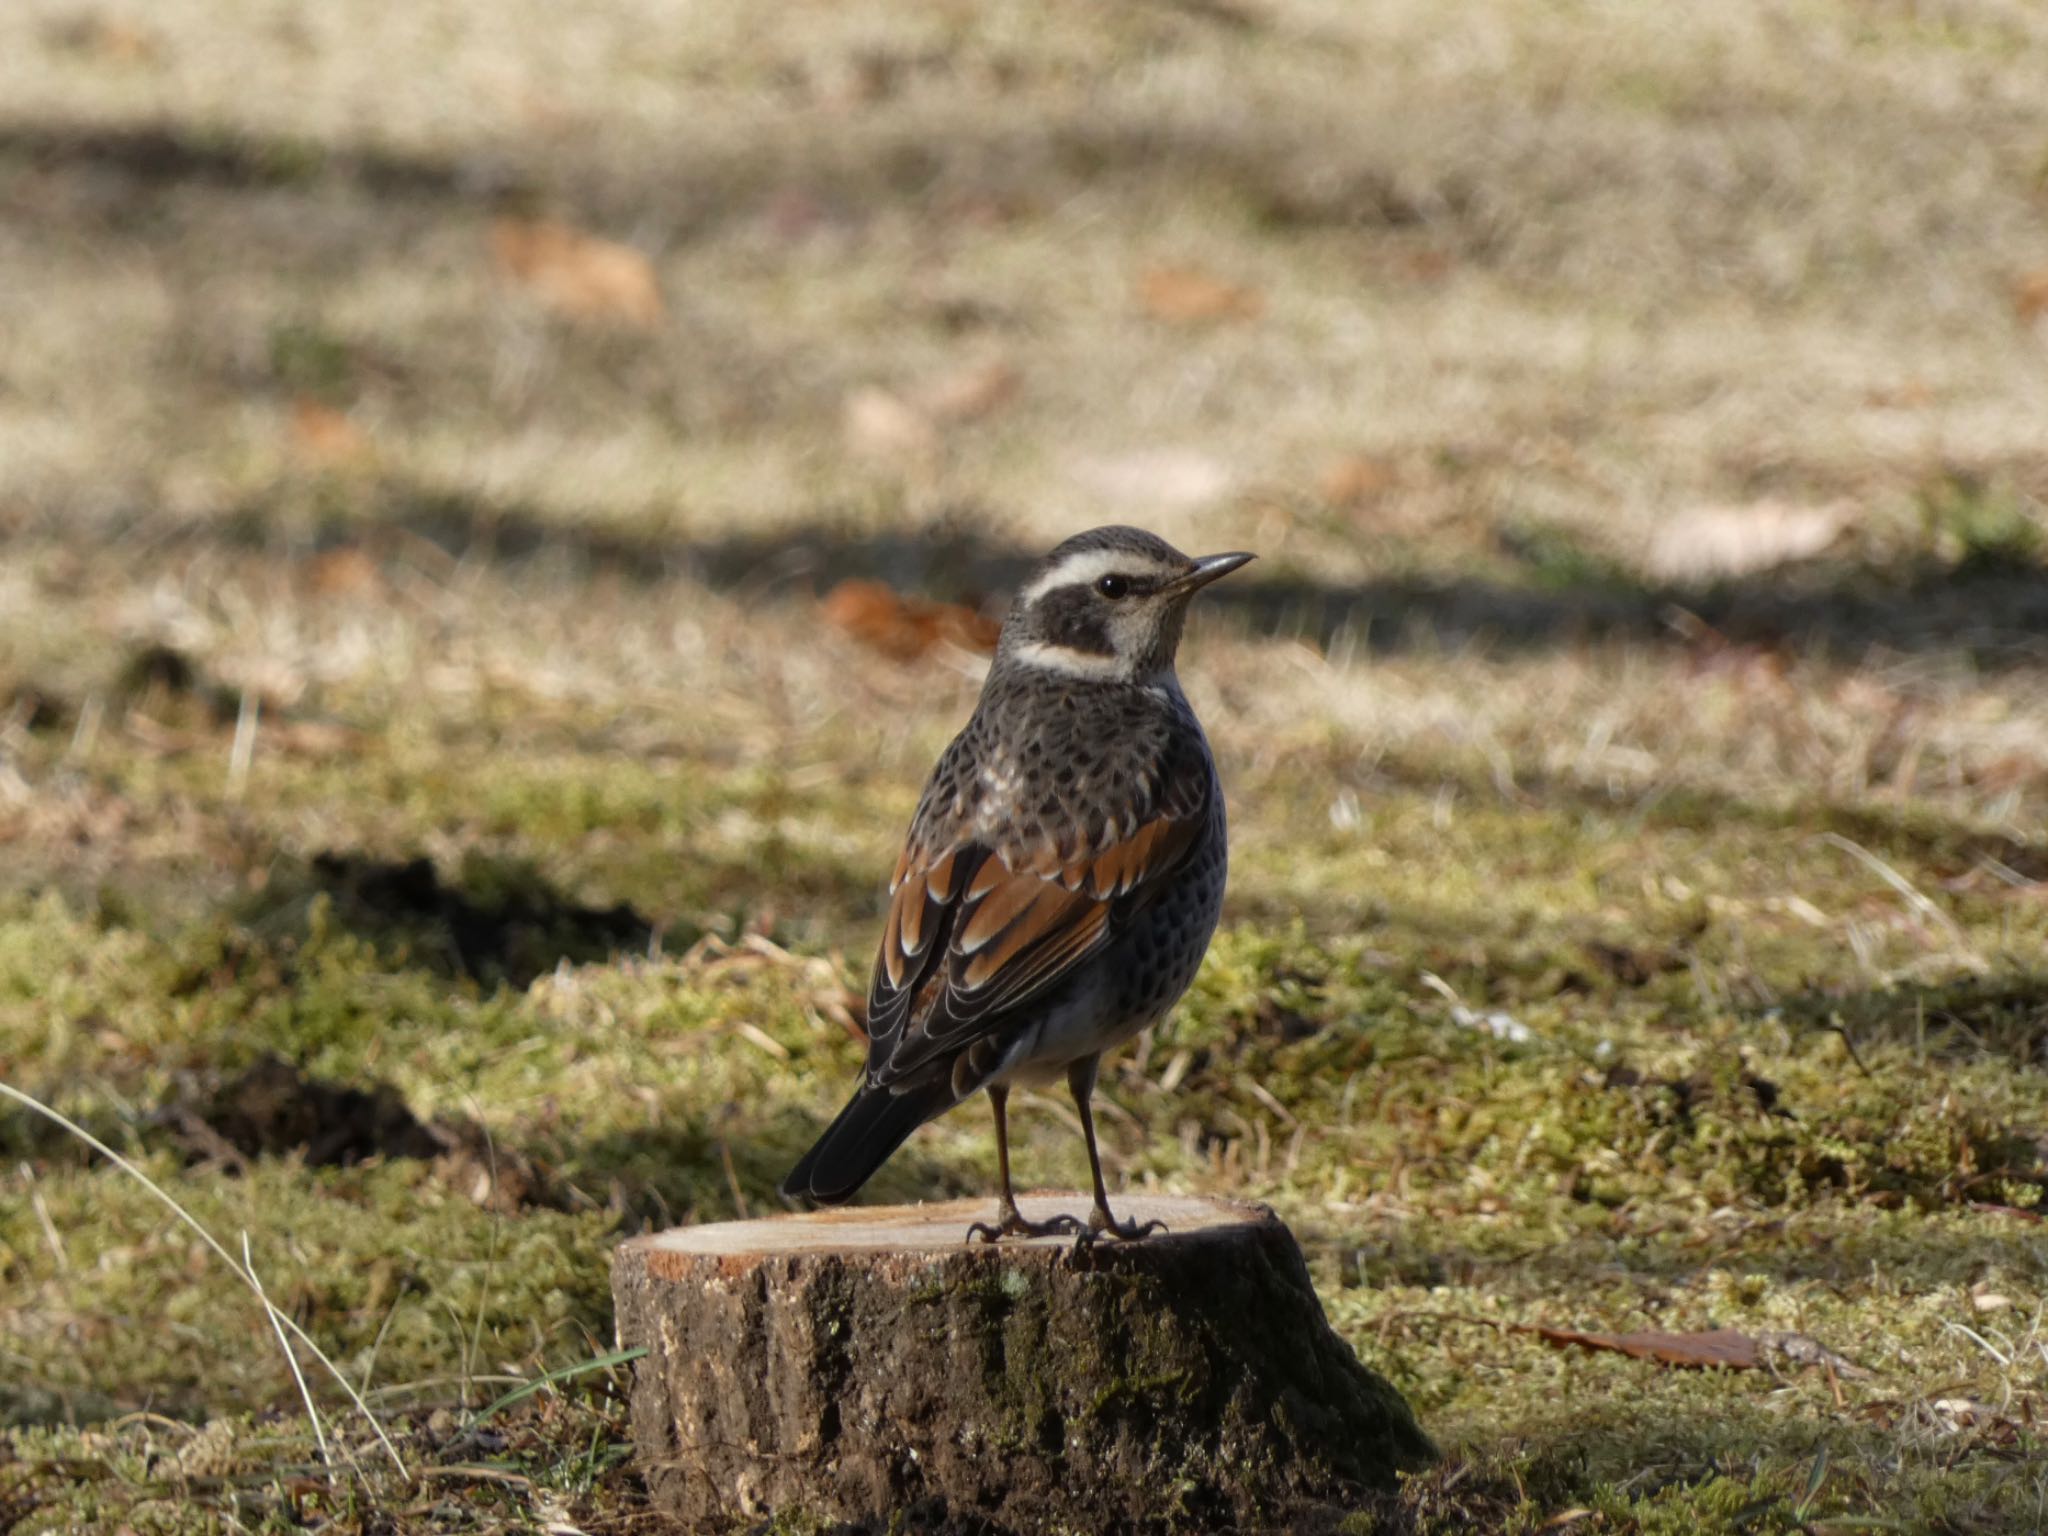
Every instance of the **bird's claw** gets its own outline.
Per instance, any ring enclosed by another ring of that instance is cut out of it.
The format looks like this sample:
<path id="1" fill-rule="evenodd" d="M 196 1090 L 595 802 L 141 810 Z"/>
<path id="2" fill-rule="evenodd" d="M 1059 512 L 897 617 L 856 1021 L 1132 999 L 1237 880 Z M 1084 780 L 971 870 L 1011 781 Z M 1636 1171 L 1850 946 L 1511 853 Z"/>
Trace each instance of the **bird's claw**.
<path id="1" fill-rule="evenodd" d="M 999 1212 L 997 1223 L 975 1222 L 968 1229 L 964 1240 L 970 1243 L 978 1241 L 994 1244 L 1006 1237 L 1034 1238 L 1085 1234 L 1089 1229 L 1078 1218 L 1068 1214 L 1059 1214 L 1041 1221 L 1030 1221 L 1014 1208 Z"/>
<path id="2" fill-rule="evenodd" d="M 1092 1213 L 1087 1226 L 1087 1240 L 1092 1242 L 1108 1236 L 1126 1242 L 1139 1240 L 1155 1232 L 1164 1232 L 1169 1230 L 1163 1221 L 1155 1219 L 1142 1222 L 1117 1220 L 1106 1210 L 1098 1209 Z"/>

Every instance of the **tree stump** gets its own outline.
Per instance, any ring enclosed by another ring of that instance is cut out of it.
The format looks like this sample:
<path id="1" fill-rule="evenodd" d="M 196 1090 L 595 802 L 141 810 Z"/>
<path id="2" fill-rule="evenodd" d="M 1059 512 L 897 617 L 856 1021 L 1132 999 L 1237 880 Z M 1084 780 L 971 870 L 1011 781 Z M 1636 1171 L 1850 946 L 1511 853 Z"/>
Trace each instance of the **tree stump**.
<path id="1" fill-rule="evenodd" d="M 1291 1232 L 1267 1209 L 1220 1200 L 1123 1195 L 1119 1214 L 1169 1227 L 1140 1241 L 1078 1247 L 1071 1238 L 967 1244 L 967 1226 L 990 1215 L 989 1201 L 843 1210 L 674 1230 L 627 1240 L 615 1255 L 613 1286 L 621 1346 L 647 1346 L 636 1368 L 631 1417 L 642 1468 L 656 1506 L 696 1530 L 763 1521 L 886 1523 L 895 1517 L 989 1532 L 1292 1529 L 1310 1508 L 1341 1506 L 1434 1454 L 1401 1397 L 1330 1330 Z M 1027 1217 L 1087 1211 L 1085 1196 L 1037 1195 L 1021 1201 Z"/>

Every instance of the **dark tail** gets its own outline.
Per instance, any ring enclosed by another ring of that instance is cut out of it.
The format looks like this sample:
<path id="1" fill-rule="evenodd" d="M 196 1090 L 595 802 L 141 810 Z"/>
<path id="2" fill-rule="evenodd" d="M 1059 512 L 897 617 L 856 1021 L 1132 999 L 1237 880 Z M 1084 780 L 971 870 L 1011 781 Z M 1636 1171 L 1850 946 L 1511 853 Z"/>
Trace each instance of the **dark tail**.
<path id="1" fill-rule="evenodd" d="M 785 1196 L 827 1205 L 845 1202 L 871 1177 L 917 1127 L 954 1105 L 950 1074 L 941 1074 L 935 1081 L 901 1090 L 863 1086 L 781 1183 L 780 1192 Z"/>

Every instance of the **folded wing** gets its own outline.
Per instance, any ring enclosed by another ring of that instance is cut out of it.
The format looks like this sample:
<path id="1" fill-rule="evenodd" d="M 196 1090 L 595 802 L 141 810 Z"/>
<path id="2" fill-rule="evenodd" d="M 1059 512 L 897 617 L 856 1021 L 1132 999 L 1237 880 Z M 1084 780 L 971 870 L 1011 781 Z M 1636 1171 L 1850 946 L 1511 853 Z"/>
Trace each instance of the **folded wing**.
<path id="1" fill-rule="evenodd" d="M 898 1083 L 928 1064 L 985 1041 L 992 1047 L 1029 1004 L 1044 997 L 1082 961 L 1102 949 L 1188 855 L 1208 815 L 1206 797 L 1186 797 L 1195 803 L 1158 808 L 1146 819 L 1112 827 L 1075 850 L 1049 845 L 995 849 L 975 841 L 928 849 L 914 835 L 892 879 L 890 906 L 870 994 L 868 1083 L 878 1087 Z M 995 1060 L 999 1052 L 977 1050 L 979 1060 Z"/>

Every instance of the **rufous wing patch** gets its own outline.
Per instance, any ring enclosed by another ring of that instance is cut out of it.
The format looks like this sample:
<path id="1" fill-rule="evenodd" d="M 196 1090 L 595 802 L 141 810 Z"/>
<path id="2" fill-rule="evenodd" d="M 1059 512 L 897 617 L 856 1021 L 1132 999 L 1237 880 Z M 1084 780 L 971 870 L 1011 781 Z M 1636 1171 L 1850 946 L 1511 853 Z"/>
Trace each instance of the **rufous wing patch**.
<path id="1" fill-rule="evenodd" d="M 926 891 L 930 899 L 936 902 L 946 902 L 950 893 L 959 850 L 955 849 L 949 851 L 929 868 L 925 878 Z"/>
<path id="2" fill-rule="evenodd" d="M 991 901 L 1006 897 L 1021 886 L 1026 900 L 1016 906 L 1015 915 L 976 952 L 959 977 L 964 988 L 975 991 L 1002 977 L 1005 991 L 1012 991 L 1010 972 L 1015 968 L 1021 976 L 1028 953 L 1030 970 L 1037 975 L 1040 957 L 1037 948 L 1060 949 L 1079 931 L 1091 939 L 1106 923 L 1107 909 L 1087 896 L 1067 890 L 1061 885 L 1027 876 L 1002 889 Z"/>
<path id="3" fill-rule="evenodd" d="M 1099 899 L 1105 900 L 1129 891 L 1145 881 L 1158 876 L 1177 865 L 1191 843 L 1196 830 L 1195 822 L 1160 816 L 1148 822 L 1085 865 L 1087 887 Z"/>
<path id="4" fill-rule="evenodd" d="M 913 846 L 898 864 L 869 1016 L 876 1038 L 894 1041 L 885 1070 L 898 1076 L 978 1038 L 996 1049 L 1015 1039 L 1002 1020 L 1106 943 L 1113 917 L 1160 890 L 1162 879 L 1180 866 L 1205 824 L 1199 802 L 1137 822 L 1134 809 L 1060 837 L 1047 835 L 997 850 L 958 844 L 934 859 Z M 981 1064 L 967 1070 L 976 1085 L 987 1075 Z"/>
<path id="5" fill-rule="evenodd" d="M 1010 869 L 1000 854 L 992 854 L 983 860 L 965 894 L 968 901 L 979 901 L 1010 876 Z"/>
<path id="6" fill-rule="evenodd" d="M 907 956 L 917 955 L 924 948 L 924 924 L 929 904 L 923 880 L 912 878 L 897 893 L 891 905 L 901 946 Z"/>
<path id="7" fill-rule="evenodd" d="M 956 947 L 964 954 L 975 954 L 1015 923 L 1046 889 L 1046 883 L 1032 874 L 1014 876 L 996 886 L 980 900 L 956 941 Z"/>

